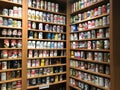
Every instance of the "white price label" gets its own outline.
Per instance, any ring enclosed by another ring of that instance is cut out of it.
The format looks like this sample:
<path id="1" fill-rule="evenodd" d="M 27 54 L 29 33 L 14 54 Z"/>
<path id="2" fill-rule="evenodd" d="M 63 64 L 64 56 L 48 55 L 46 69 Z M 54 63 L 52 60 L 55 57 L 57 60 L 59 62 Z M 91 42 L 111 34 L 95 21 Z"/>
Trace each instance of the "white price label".
<path id="1" fill-rule="evenodd" d="M 39 90 L 42 89 L 50 88 L 49 87 L 49 85 L 41 85 L 43 86 L 39 86 Z"/>

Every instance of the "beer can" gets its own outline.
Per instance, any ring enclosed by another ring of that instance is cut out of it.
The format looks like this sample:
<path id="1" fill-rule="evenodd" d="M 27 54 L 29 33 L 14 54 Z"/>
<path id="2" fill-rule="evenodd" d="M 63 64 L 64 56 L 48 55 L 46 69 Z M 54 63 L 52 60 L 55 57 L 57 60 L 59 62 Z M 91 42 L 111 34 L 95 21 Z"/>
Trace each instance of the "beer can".
<path id="1" fill-rule="evenodd" d="M 20 17 L 21 19 L 22 15 L 22 8 L 20 7 L 18 7 L 18 17 Z"/>
<path id="2" fill-rule="evenodd" d="M 18 23 L 17 27 L 20 28 L 22 27 L 22 22 L 21 21 L 17 21 L 17 25 Z"/>
<path id="3" fill-rule="evenodd" d="M 39 11 L 35 11 L 35 16 L 36 20 L 39 20 Z"/>
<path id="4" fill-rule="evenodd" d="M 29 70 L 27 70 L 27 76 L 28 78 L 31 77 L 31 71 Z"/>
<path id="5" fill-rule="evenodd" d="M 8 16 L 8 9 L 5 8 L 4 10 L 3 8 L 2 15 Z"/>
<path id="6" fill-rule="evenodd" d="M 0 17 L 0 26 L 4 25 L 3 24 L 3 19 L 4 18 Z"/>
<path id="7" fill-rule="evenodd" d="M 7 36 L 11 37 L 12 35 L 12 29 L 8 29 Z"/>
<path id="8" fill-rule="evenodd" d="M 107 3 L 107 13 L 110 13 L 110 3 Z"/>
<path id="9" fill-rule="evenodd" d="M 8 69 L 7 68 L 7 63 L 8 62 L 4 61 L 2 63 L 2 70 Z"/>
<path id="10" fill-rule="evenodd" d="M 36 65 L 36 60 L 32 60 L 31 65 L 33 67 L 37 66 Z"/>
<path id="11" fill-rule="evenodd" d="M 7 90 L 12 90 L 12 84 L 11 83 L 7 83 Z"/>
<path id="12" fill-rule="evenodd" d="M 52 14 L 50 14 L 50 22 L 52 22 L 53 24 L 54 20 L 54 15 Z"/>
<path id="13" fill-rule="evenodd" d="M 43 16 L 43 20 L 41 21 L 46 22 L 47 20 L 47 15 L 44 11 Z"/>
<path id="14" fill-rule="evenodd" d="M 34 77 L 35 75 L 35 69 L 32 69 L 30 74 L 32 74 L 29 76 Z"/>
<path id="15" fill-rule="evenodd" d="M 104 49 L 109 49 L 110 48 L 110 44 L 109 40 L 104 40 Z"/>
<path id="16" fill-rule="evenodd" d="M 22 0 L 18 0 L 16 1 L 20 4 L 22 4 Z"/>
<path id="17" fill-rule="evenodd" d="M 55 4 L 55 12 L 59 12 L 59 4 Z"/>
<path id="18" fill-rule="evenodd" d="M 99 84 L 100 86 L 104 86 L 104 82 L 105 84 L 104 79 L 103 77 L 99 77 Z"/>
<path id="19" fill-rule="evenodd" d="M 107 17 L 103 17 L 102 20 L 103 18 L 103 26 L 106 26 L 107 24 Z"/>
<path id="20" fill-rule="evenodd" d="M 44 2 L 44 9 L 47 10 L 48 6 L 47 7 L 48 4 L 47 3 L 49 2 L 45 1 Z"/>
<path id="21" fill-rule="evenodd" d="M 100 62 L 103 61 L 103 53 L 99 52 L 98 55 L 98 59 Z"/>
<path id="22" fill-rule="evenodd" d="M 16 89 L 20 89 L 21 90 L 22 88 L 22 82 L 21 81 L 17 81 L 16 84 Z"/>
<path id="23" fill-rule="evenodd" d="M 55 10 L 55 3 L 51 3 L 51 11 L 54 12 Z"/>
<path id="24" fill-rule="evenodd" d="M 98 8 L 98 15 L 101 15 L 102 13 L 102 7 L 100 5 Z"/>
<path id="25" fill-rule="evenodd" d="M 50 13 L 47 13 L 46 19 L 48 23 L 49 21 L 50 23 Z"/>
<path id="26" fill-rule="evenodd" d="M 105 79 L 105 88 L 111 89 L 110 88 L 110 80 L 106 78 Z"/>
<path id="27" fill-rule="evenodd" d="M 28 60 L 27 65 L 27 67 L 31 67 L 31 60 Z"/>
<path id="28" fill-rule="evenodd" d="M 48 8 L 47 8 L 50 12 L 51 10 L 51 2 L 48 2 Z"/>
<path id="29" fill-rule="evenodd" d="M 110 67 L 109 66 L 105 66 L 105 74 L 111 75 L 110 74 Z"/>
<path id="30" fill-rule="evenodd" d="M 98 53 L 96 51 L 94 54 L 94 60 L 98 60 Z"/>
<path id="31" fill-rule="evenodd" d="M 33 51 L 31 50 L 29 50 L 28 55 L 29 58 L 32 58 L 33 56 Z"/>
<path id="32" fill-rule="evenodd" d="M 6 81 L 7 77 L 6 76 L 6 72 L 2 72 L 1 75 L 1 81 Z"/>
<path id="33" fill-rule="evenodd" d="M 17 3 L 18 0 L 13 0 L 14 3 Z"/>
<path id="34" fill-rule="evenodd" d="M 8 20 L 5 18 L 3 18 L 3 26 L 8 26 Z"/>
<path id="35" fill-rule="evenodd" d="M 6 85 L 7 87 L 6 83 L 2 84 L 1 85 L 1 90 L 7 90 L 7 89 Z"/>
<path id="36" fill-rule="evenodd" d="M 108 26 L 110 23 L 110 16 L 107 16 L 107 19 L 106 22 Z"/>
<path id="37" fill-rule="evenodd" d="M 106 39 L 108 36 L 109 38 L 109 29 L 110 28 L 106 29 L 105 34 Z"/>
<path id="38" fill-rule="evenodd" d="M 13 7 L 13 16 L 18 17 L 18 7 L 14 6 Z"/>
<path id="39" fill-rule="evenodd" d="M 12 90 L 16 90 L 16 81 L 15 81 L 13 82 L 12 83 Z"/>

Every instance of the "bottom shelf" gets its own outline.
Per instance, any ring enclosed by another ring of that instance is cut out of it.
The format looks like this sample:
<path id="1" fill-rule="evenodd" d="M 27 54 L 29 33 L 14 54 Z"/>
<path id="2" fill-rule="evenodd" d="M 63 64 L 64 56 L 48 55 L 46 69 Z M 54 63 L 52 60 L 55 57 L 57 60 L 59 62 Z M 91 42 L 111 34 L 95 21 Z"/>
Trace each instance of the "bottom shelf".
<path id="1" fill-rule="evenodd" d="M 47 86 L 45 87 L 57 84 L 64 83 L 67 81 L 65 80 L 62 81 L 57 82 L 46 84 L 44 84 L 32 86 L 28 86 L 27 89 L 30 89 L 43 87 Z"/>

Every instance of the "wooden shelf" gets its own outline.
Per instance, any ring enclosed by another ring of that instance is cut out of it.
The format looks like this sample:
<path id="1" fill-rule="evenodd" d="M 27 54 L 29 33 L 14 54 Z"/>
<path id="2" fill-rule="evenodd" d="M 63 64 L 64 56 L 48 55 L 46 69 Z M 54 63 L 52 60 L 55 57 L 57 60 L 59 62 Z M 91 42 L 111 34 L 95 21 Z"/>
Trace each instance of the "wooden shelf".
<path id="1" fill-rule="evenodd" d="M 71 85 L 68 85 L 71 87 L 77 90 L 81 90 L 79 87 Z"/>
<path id="2" fill-rule="evenodd" d="M 66 14 L 58 12 L 49 11 L 49 10 L 40 9 L 32 7 L 27 7 L 30 9 L 36 10 L 39 11 L 51 13 L 59 15 L 63 15 L 66 16 Z"/>
<path id="3" fill-rule="evenodd" d="M 48 58 L 66 58 L 66 56 L 55 56 L 51 57 L 39 57 L 33 58 L 29 58 L 27 59 L 31 60 L 34 59 L 32 60 L 37 59 Z"/>
<path id="4" fill-rule="evenodd" d="M 111 38 L 89 38 L 91 39 L 87 39 L 75 40 L 71 40 L 71 42 L 80 41 L 86 41 L 99 40 L 106 40 Z"/>
<path id="5" fill-rule="evenodd" d="M 27 89 L 39 88 L 40 87 L 48 85 L 54 85 L 64 83 L 66 83 L 66 80 L 62 80 L 64 81 L 53 82 L 55 83 L 44 84 L 32 86 L 28 86 Z"/>
<path id="6" fill-rule="evenodd" d="M 106 78 L 110 78 L 110 75 L 104 74 L 98 72 L 94 72 L 87 70 L 79 68 L 69 66 L 71 67 L 69 68 L 71 68 L 81 71 L 92 74 L 99 76 L 105 77 Z"/>
<path id="7" fill-rule="evenodd" d="M 22 4 L 12 2 L 12 1 L 0 0 L 0 3 L 3 4 L 7 4 L 11 5 L 22 6 Z"/>
<path id="8" fill-rule="evenodd" d="M 14 27 L 4 26 L 0 26 L 0 28 L 12 29 L 21 29 L 23 28 Z"/>
<path id="9" fill-rule="evenodd" d="M 21 78 L 17 78 L 15 79 L 3 81 L 0 81 L 0 84 L 13 82 L 23 80 Z"/>
<path id="10" fill-rule="evenodd" d="M 37 40 L 42 41 L 53 41 L 62 42 L 66 42 L 66 40 L 58 40 L 46 39 L 34 39 L 36 38 L 30 39 L 28 37 L 28 40 L 34 40 L 39 41 Z"/>
<path id="11" fill-rule="evenodd" d="M 71 13 L 71 15 L 74 15 L 81 12 L 91 9 L 95 7 L 103 4 L 104 2 L 105 4 L 105 0 L 101 0 L 99 1 L 94 3 L 89 5 L 90 6 L 85 7 L 81 9 Z"/>
<path id="12" fill-rule="evenodd" d="M 66 50 L 66 48 L 53 48 L 55 49 L 49 48 L 41 48 L 43 49 L 39 48 L 41 49 L 35 48 L 28 48 L 28 50 Z"/>
<path id="13" fill-rule="evenodd" d="M 110 90 L 106 88 L 95 84 L 89 81 L 82 80 L 72 76 L 69 77 L 72 78 L 82 82 L 90 85 L 104 90 Z"/>
<path id="14" fill-rule="evenodd" d="M 0 59 L 0 61 L 11 61 L 18 60 L 22 60 L 22 58 L 3 58 L 5 59 Z"/>
<path id="15" fill-rule="evenodd" d="M 51 22 L 45 22 L 38 20 L 27 20 L 30 21 L 38 23 L 36 22 L 40 23 L 47 24 L 55 25 L 66 26 L 65 24 L 59 24 Z"/>
<path id="16" fill-rule="evenodd" d="M 0 37 L 0 39 L 15 39 L 22 40 L 22 38 L 12 37 Z"/>
<path id="17" fill-rule="evenodd" d="M 81 23 L 92 20 L 100 18 L 106 16 L 110 15 L 108 14 L 104 14 L 99 16 L 98 16 L 88 19 L 84 19 L 86 20 L 79 21 L 75 23 L 72 23 L 72 25 Z"/>
<path id="18" fill-rule="evenodd" d="M 62 34 L 66 34 L 66 32 L 58 32 L 54 31 L 44 30 L 32 29 L 27 29 L 30 31 L 42 32 L 47 33 L 53 33 Z"/>
<path id="19" fill-rule="evenodd" d="M 2 72 L 6 72 L 13 71 L 22 70 L 22 68 L 17 68 L 15 69 L 10 69 L 0 70 L 0 74 Z"/>
<path id="20" fill-rule="evenodd" d="M 45 66 L 33 67 L 28 67 L 28 69 L 33 69 L 42 68 L 51 67 L 64 66 L 67 64 L 54 64 L 52 65 Z"/>
<path id="21" fill-rule="evenodd" d="M 90 51 L 103 52 L 110 52 L 110 50 L 100 49 L 79 49 L 81 48 L 76 49 L 78 48 L 74 49 L 71 48 L 71 50 L 77 50 L 86 51 Z"/>
<path id="22" fill-rule="evenodd" d="M 80 31 L 70 32 L 71 34 L 74 33 L 85 32 L 95 30 L 103 28 L 109 28 L 109 25 L 105 26 L 101 26 L 89 29 L 82 30 Z"/>
<path id="23" fill-rule="evenodd" d="M 84 59 L 74 58 L 70 58 L 72 59 L 80 61 L 89 62 L 94 63 L 103 64 L 110 65 L 110 63 L 108 62 L 102 62 L 95 60 L 90 60 Z"/>
<path id="24" fill-rule="evenodd" d="M 57 73 L 53 73 L 51 74 L 52 73 L 45 75 L 43 75 L 31 77 L 26 78 L 29 79 L 40 78 L 50 76 L 54 76 L 59 75 L 66 74 L 66 72 L 61 72 Z"/>
<path id="25" fill-rule="evenodd" d="M 10 16 L 0 15 L 0 17 L 6 18 L 10 18 L 20 20 L 22 20 L 22 18 L 16 17 L 13 16 L 13 17 Z"/>
<path id="26" fill-rule="evenodd" d="M 23 48 L 21 48 L 0 48 L 0 50 L 19 50 Z"/>

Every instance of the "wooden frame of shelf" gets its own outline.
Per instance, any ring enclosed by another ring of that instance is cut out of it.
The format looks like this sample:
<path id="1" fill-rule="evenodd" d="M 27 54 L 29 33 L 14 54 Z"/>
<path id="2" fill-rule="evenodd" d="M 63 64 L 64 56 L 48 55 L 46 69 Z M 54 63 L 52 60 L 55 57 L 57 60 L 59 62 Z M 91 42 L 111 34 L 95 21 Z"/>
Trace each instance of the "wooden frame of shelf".
<path id="1" fill-rule="evenodd" d="M 17 81 L 21 81 L 23 79 L 21 78 L 15 78 L 15 79 L 3 81 L 0 81 L 0 84 L 12 82 Z"/>
<path id="2" fill-rule="evenodd" d="M 2 72 L 6 72 L 13 71 L 22 70 L 22 68 L 16 68 L 14 69 L 10 69 L 0 70 L 0 74 Z"/>
<path id="3" fill-rule="evenodd" d="M 11 16 L 0 15 L 0 17 L 6 18 L 10 18 L 20 20 L 22 20 L 22 18 L 18 17 L 13 17 L 15 16 L 11 17 Z"/>
<path id="4" fill-rule="evenodd" d="M 21 29 L 23 28 L 14 27 L 4 26 L 0 26 L 0 28 L 12 29 Z"/>

